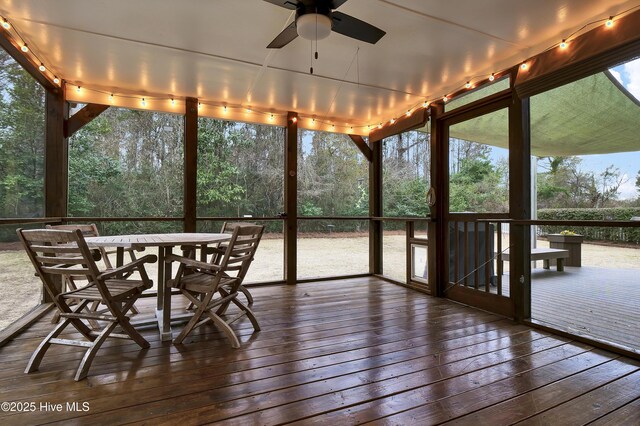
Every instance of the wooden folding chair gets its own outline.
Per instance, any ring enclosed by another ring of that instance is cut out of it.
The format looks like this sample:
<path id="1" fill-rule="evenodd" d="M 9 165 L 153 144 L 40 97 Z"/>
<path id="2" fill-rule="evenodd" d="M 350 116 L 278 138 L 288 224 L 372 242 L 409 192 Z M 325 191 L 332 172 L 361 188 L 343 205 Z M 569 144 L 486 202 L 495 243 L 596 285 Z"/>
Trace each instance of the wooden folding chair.
<path id="1" fill-rule="evenodd" d="M 220 233 L 232 234 L 234 229 L 239 226 L 257 226 L 253 223 L 242 223 L 224 222 Z M 249 306 L 253 305 L 254 301 L 252 296 L 248 289 L 243 285 L 244 275 L 246 275 L 246 271 L 240 279 L 238 290 L 243 293 L 247 300 Z M 222 258 L 227 245 L 227 243 L 220 243 L 217 248 L 212 248 L 211 251 L 212 253 L 216 254 L 216 260 L 220 261 Z"/>
<path id="2" fill-rule="evenodd" d="M 46 225 L 46 229 L 68 230 L 72 231 L 77 229 L 81 231 L 84 237 L 99 237 L 99 232 L 95 224 L 68 224 L 66 225 Z M 96 249 L 99 253 L 107 270 L 114 269 L 113 265 L 110 260 L 109 255 L 117 252 L 115 250 L 109 251 L 102 247 Z M 65 276 L 64 281 L 67 289 L 75 289 L 77 288 L 75 280 L 83 280 L 85 277 L 79 277 Z M 124 251 L 128 253 L 131 261 L 136 261 L 137 257 L 133 248 L 125 248 Z M 59 318 L 57 314 L 52 319 L 52 323 L 57 323 Z M 132 313 L 140 313 L 134 305 L 132 308 Z M 97 309 L 97 303 L 94 303 L 92 307 L 93 311 Z M 126 274 L 121 278 L 127 278 L 130 274 Z"/>
<path id="3" fill-rule="evenodd" d="M 157 261 L 156 256 L 148 255 L 121 267 L 100 272 L 80 230 L 19 230 L 17 232 L 47 292 L 56 306 L 62 320 L 40 344 L 31 357 L 25 372 L 30 373 L 37 370 L 46 352 L 52 344 L 78 346 L 87 348 L 75 376 L 76 381 L 84 379 L 97 352 L 108 337 L 133 339 L 141 348 L 148 348 L 149 344 L 131 325 L 127 314 L 144 290 L 152 287 L 152 282 L 145 271 L 144 264 Z M 82 287 L 66 291 L 61 290 L 61 279 L 67 276 L 86 276 L 87 284 Z M 62 339 L 58 337 L 70 324 L 85 338 L 82 340 Z M 86 309 L 89 304 L 97 301 L 106 307 L 100 312 Z M 140 275 L 141 280 L 123 279 L 123 274 L 130 274 L 137 271 Z M 101 329 L 91 328 L 96 322 L 106 323 Z M 119 326 L 124 333 L 112 333 Z M 76 306 L 70 307 L 70 300 L 77 301 Z"/>
<path id="4" fill-rule="evenodd" d="M 240 343 L 230 324 L 246 315 L 252 323 L 255 331 L 260 331 L 259 323 L 252 311 L 238 300 L 239 288 L 243 279 L 246 274 L 255 254 L 264 230 L 264 226 L 250 225 L 241 225 L 234 228 L 229 242 L 225 244 L 223 254 L 213 253 L 210 262 L 199 261 L 188 255 L 184 256 L 171 255 L 167 257 L 166 262 L 176 261 L 180 263 L 175 279 L 168 281 L 167 285 L 178 289 L 194 305 L 194 314 L 181 332 L 174 340 L 174 344 L 180 344 L 192 330 L 211 321 L 227 336 L 234 348 L 240 347 Z M 240 314 L 227 320 L 221 317 L 232 303 L 240 309 Z"/>

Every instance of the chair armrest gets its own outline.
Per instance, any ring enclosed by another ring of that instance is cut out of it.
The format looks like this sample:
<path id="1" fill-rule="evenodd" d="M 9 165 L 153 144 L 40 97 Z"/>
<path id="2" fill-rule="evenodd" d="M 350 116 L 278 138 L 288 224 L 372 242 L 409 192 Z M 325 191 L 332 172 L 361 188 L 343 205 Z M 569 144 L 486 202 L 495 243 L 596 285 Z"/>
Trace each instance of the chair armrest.
<path id="1" fill-rule="evenodd" d="M 198 268 L 210 270 L 214 270 L 216 271 L 221 269 L 218 265 L 200 261 L 186 257 L 175 255 L 170 255 L 165 258 L 165 262 L 168 263 L 176 261 L 185 265 Z"/>
<path id="2" fill-rule="evenodd" d="M 124 265 L 115 269 L 109 270 L 100 274 L 98 278 L 108 278 L 132 271 L 138 268 L 145 263 L 153 263 L 157 261 L 157 256 L 153 255 L 146 255 L 146 256 Z"/>

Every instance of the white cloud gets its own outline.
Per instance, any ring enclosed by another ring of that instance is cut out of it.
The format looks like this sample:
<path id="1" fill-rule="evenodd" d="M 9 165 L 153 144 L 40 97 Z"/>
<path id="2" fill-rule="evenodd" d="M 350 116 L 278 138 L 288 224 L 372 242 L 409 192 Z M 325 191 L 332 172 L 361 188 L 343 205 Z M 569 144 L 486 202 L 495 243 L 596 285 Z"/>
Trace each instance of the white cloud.
<path id="1" fill-rule="evenodd" d="M 636 59 L 625 64 L 623 68 L 626 75 L 627 84 L 626 89 L 633 94 L 636 98 L 640 100 L 640 59 Z"/>
<path id="2" fill-rule="evenodd" d="M 624 82 L 622 78 L 622 75 L 616 70 L 612 68 L 608 70 L 616 79 L 618 82 L 624 86 Z"/>

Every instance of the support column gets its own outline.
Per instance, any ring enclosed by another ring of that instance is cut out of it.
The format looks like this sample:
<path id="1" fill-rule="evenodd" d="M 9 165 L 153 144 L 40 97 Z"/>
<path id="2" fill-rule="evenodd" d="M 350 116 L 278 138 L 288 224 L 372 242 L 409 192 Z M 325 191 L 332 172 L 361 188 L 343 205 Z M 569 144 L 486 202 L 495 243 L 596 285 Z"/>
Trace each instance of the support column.
<path id="1" fill-rule="evenodd" d="M 526 220 L 531 218 L 531 183 L 530 116 L 529 99 L 520 99 L 514 96 L 514 102 L 509 109 L 509 208 L 511 220 Z M 515 318 L 518 322 L 530 318 L 531 294 L 530 257 L 531 237 L 529 226 L 521 225 L 510 225 L 510 232 L 510 284 L 511 296 L 514 302 Z"/>
<path id="2" fill-rule="evenodd" d="M 297 201 L 297 166 L 298 140 L 297 113 L 293 112 L 289 112 L 287 116 L 287 125 L 285 133 L 285 165 L 284 188 L 285 219 L 284 232 L 284 274 L 287 285 L 296 285 L 297 275 L 297 222 L 298 218 Z"/>
<path id="3" fill-rule="evenodd" d="M 46 91 L 45 98 L 46 121 L 45 134 L 45 168 L 44 172 L 45 192 L 45 217 L 67 217 L 68 185 L 68 141 L 64 133 L 65 121 L 68 114 L 68 106 L 64 97 L 64 90 L 60 89 L 57 93 Z"/>
<path id="4" fill-rule="evenodd" d="M 382 209 L 382 140 L 370 141 L 370 146 L 372 153 L 372 159 L 369 165 L 369 215 L 372 217 L 382 217 Z M 369 272 L 372 274 L 383 274 L 382 250 L 383 222 L 376 220 L 371 220 L 369 228 Z"/>
<path id="5" fill-rule="evenodd" d="M 428 265 L 429 275 L 428 282 L 431 295 L 436 296 L 444 296 L 444 289 L 448 284 L 448 278 L 446 274 L 446 265 L 448 261 L 447 238 L 447 226 L 445 219 L 448 212 L 448 171 L 447 167 L 448 161 L 448 144 L 443 131 L 443 125 L 439 118 L 444 111 L 444 105 L 440 103 L 430 105 L 431 132 L 430 139 L 431 163 L 430 168 L 431 192 L 428 196 L 428 200 L 431 199 L 430 214 L 431 221 L 428 226 L 428 236 L 429 240 L 428 251 Z"/>
<path id="6" fill-rule="evenodd" d="M 186 108 L 184 120 L 184 197 L 183 201 L 184 217 L 183 232 L 196 232 L 197 200 L 197 154 L 198 132 L 198 100 L 195 98 L 186 98 Z"/>

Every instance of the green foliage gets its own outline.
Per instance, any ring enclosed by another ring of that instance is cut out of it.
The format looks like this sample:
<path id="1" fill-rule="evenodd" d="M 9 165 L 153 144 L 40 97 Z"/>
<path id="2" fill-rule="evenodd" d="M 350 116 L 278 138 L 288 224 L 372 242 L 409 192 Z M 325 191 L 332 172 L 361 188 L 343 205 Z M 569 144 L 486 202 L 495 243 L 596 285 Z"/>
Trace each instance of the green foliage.
<path id="1" fill-rule="evenodd" d="M 44 89 L 5 52 L 0 48 L 0 122 L 0 190 L 0 217 L 35 217 L 43 215 L 44 183 Z"/>
<path id="2" fill-rule="evenodd" d="M 586 220 L 603 221 L 616 220 L 627 221 L 634 217 L 640 217 L 640 207 L 631 207 L 627 208 L 576 208 L 554 209 L 543 209 L 538 211 L 538 218 L 542 220 L 560 220 L 575 221 Z M 602 240 L 640 244 L 640 228 L 586 227 L 573 227 L 572 225 L 571 230 L 576 233 L 582 235 L 588 240 Z M 564 230 L 567 226 L 542 226 L 538 228 L 542 234 L 559 233 Z"/>

